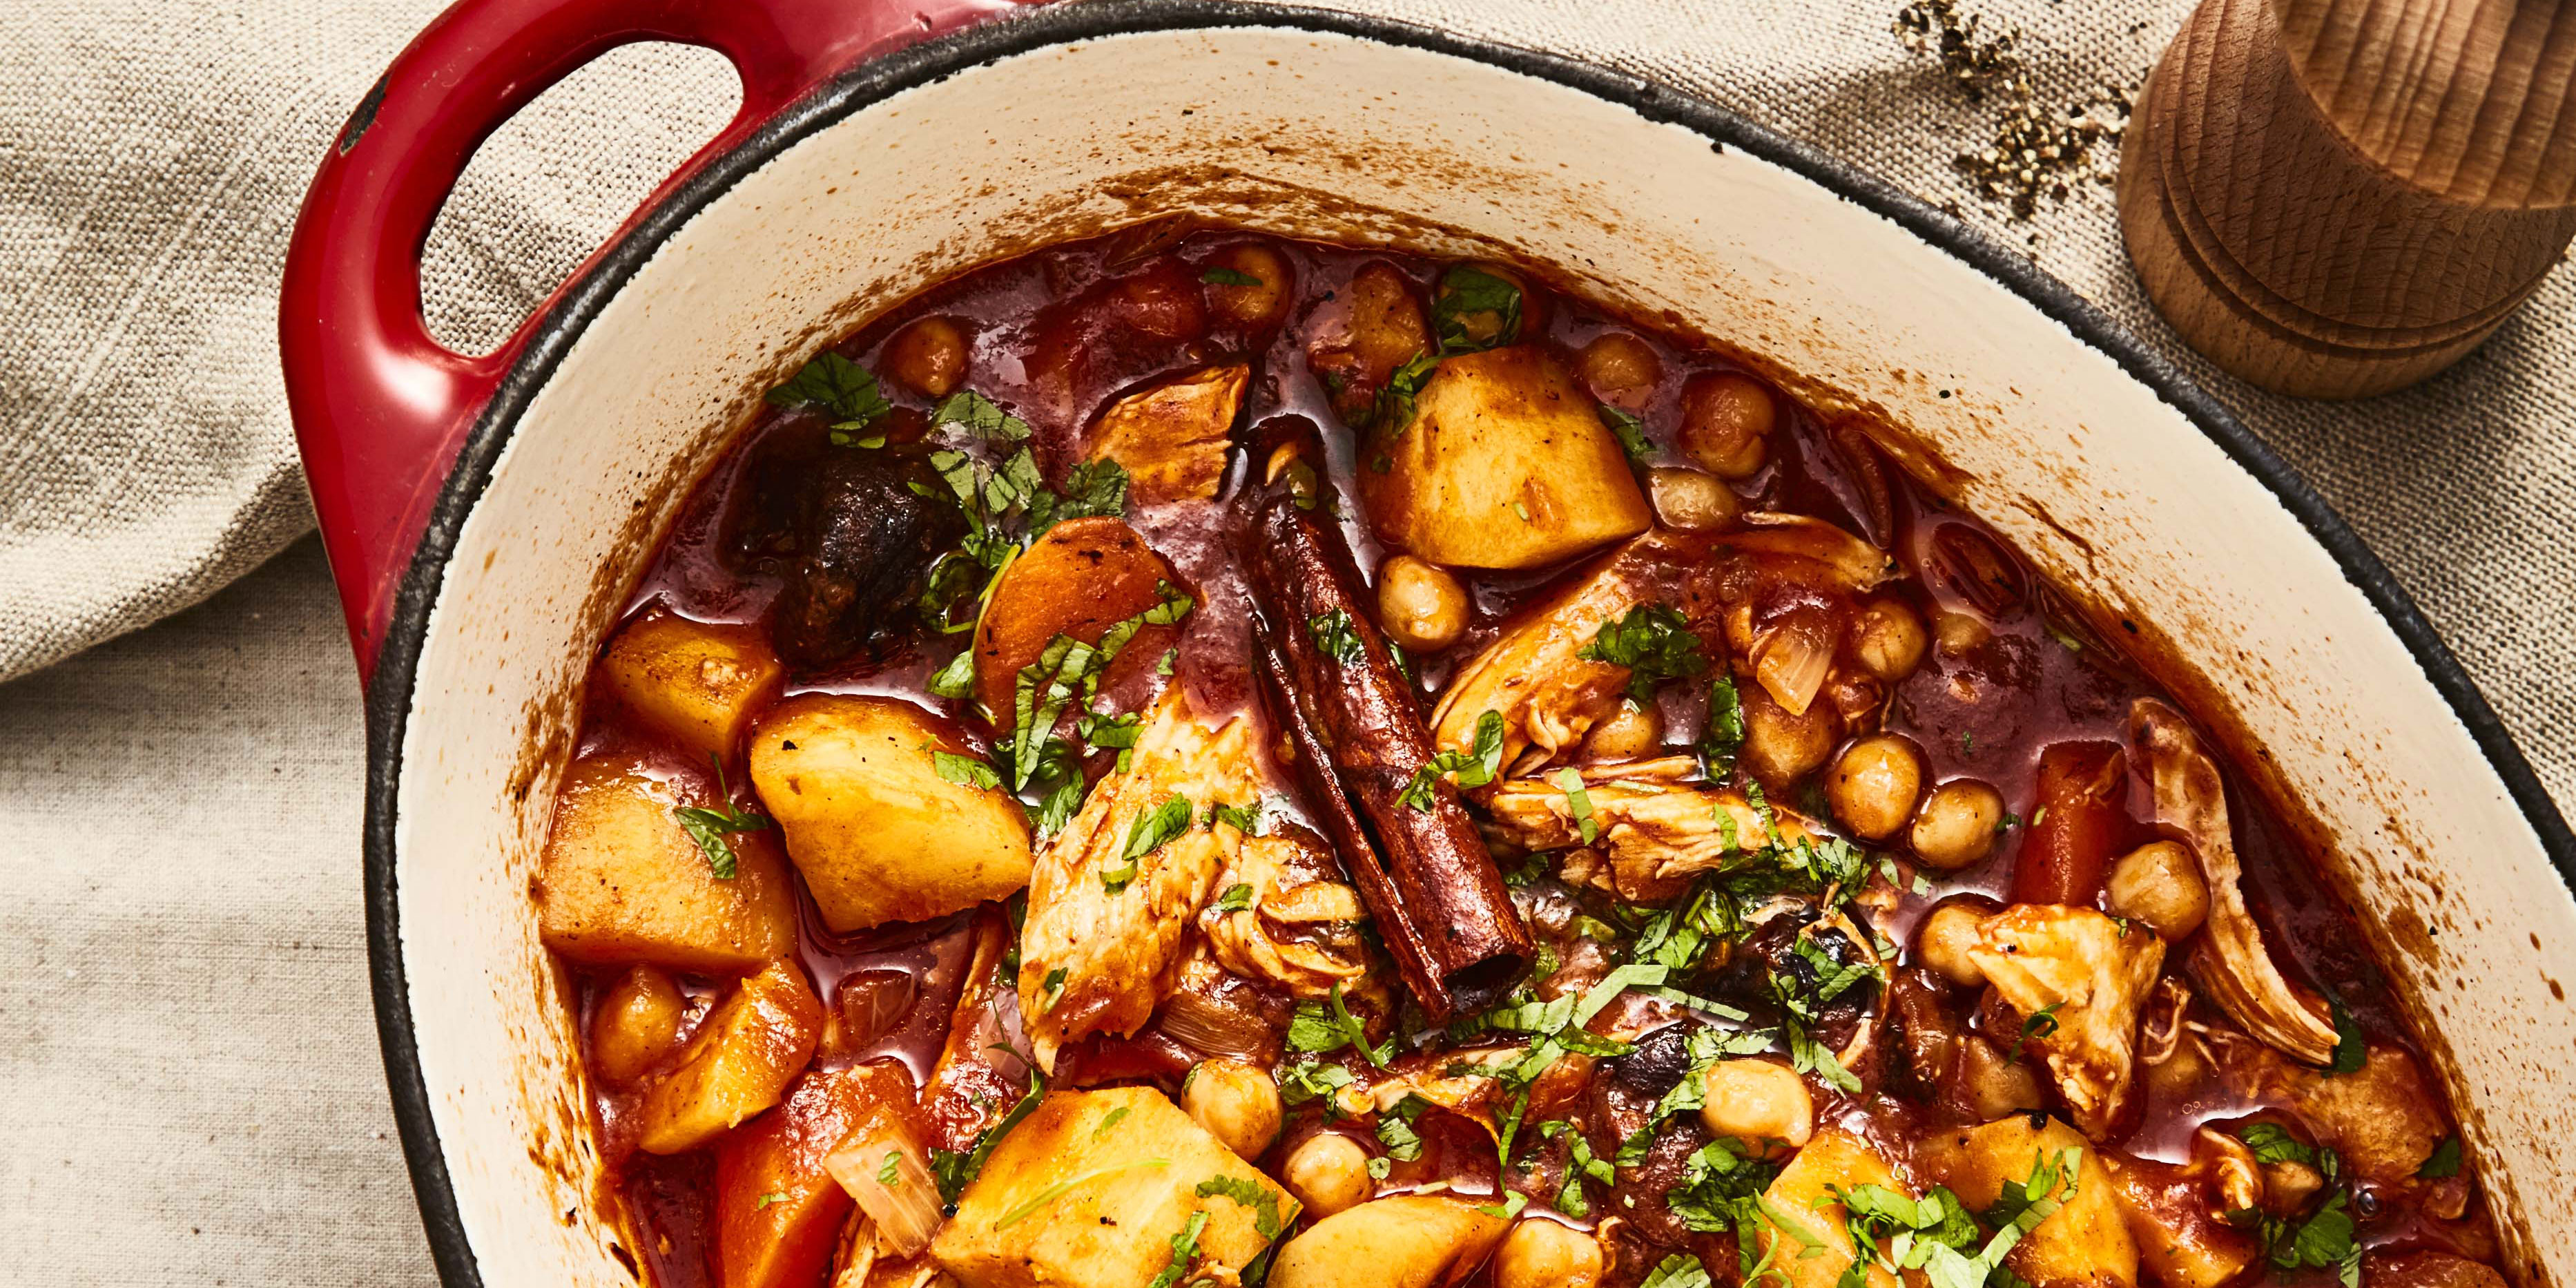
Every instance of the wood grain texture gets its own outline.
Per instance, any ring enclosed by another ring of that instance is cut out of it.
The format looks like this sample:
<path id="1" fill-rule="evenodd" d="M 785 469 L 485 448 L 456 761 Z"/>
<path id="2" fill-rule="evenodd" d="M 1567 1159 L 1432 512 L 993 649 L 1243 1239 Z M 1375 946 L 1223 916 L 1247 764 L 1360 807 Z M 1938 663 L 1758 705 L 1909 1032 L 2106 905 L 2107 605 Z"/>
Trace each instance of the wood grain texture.
<path id="1" fill-rule="evenodd" d="M 2576 5 L 2553 0 L 2204 0 L 2151 73 L 2123 145 L 2119 212 L 2130 255 L 2153 302 L 2190 344 L 2233 373 L 2271 390 L 2314 397 L 2363 397 L 2413 384 L 2465 356 L 2530 296 L 2576 235 Z"/>

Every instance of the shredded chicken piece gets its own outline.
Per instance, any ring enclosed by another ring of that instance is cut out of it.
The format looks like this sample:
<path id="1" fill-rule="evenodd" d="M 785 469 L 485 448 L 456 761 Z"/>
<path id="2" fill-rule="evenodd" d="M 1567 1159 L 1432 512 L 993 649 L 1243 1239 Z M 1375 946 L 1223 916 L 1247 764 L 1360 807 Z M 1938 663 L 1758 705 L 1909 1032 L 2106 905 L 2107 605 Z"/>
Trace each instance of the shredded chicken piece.
<path id="1" fill-rule="evenodd" d="M 1349 953 L 1336 953 L 1317 943 L 1274 933 L 1273 928 L 1357 923 L 1366 917 L 1354 888 L 1334 881 L 1298 881 L 1288 865 L 1305 847 L 1295 840 L 1277 836 L 1245 839 L 1232 863 L 1214 885 L 1219 891 L 1246 884 L 1251 890 L 1251 907 L 1222 911 L 1212 905 L 1200 915 L 1215 960 L 1237 976 L 1274 983 L 1295 998 L 1322 999 L 1337 985 L 1353 985 L 1366 973 L 1367 963 L 1354 938 Z"/>
<path id="2" fill-rule="evenodd" d="M 2466 1211 L 2470 1172 L 2428 1181 L 2415 1175 L 2452 1130 L 2431 1087 L 2415 1060 L 2400 1048 L 2376 1045 L 2367 1046 L 2363 1066 L 2351 1074 L 2329 1075 L 2290 1061 L 2268 1046 L 2231 1031 L 2216 1029 L 2206 1032 L 2222 1081 L 2233 1091 L 2250 1099 L 2281 1102 L 2321 1144 L 2336 1151 L 2349 1172 L 2403 1202 L 2419 1204 L 2434 1217 L 2456 1219 Z"/>
<path id="3" fill-rule="evenodd" d="M 1612 890 L 1630 902 L 1654 902 L 1674 896 L 1697 874 L 1736 868 L 1771 842 L 1764 823 L 1741 791 L 1708 783 L 1690 757 L 1665 758 L 1577 769 L 1595 830 L 1594 845 L 1606 855 Z M 1487 802 L 1496 839 L 1528 851 L 1558 850 L 1585 844 L 1569 790 L 1549 777 L 1502 781 Z M 1798 815 L 1775 804 L 1768 807 L 1783 841 L 1792 844 L 1814 835 Z M 1569 871 L 1587 876 L 1593 869 L 1570 859 Z"/>
<path id="4" fill-rule="evenodd" d="M 2323 1003 L 2290 985 L 2277 968 L 2240 890 L 2241 877 L 2219 772 L 2180 713 L 2161 701 L 2141 698 L 2132 706 L 2130 732 L 2150 768 L 2159 823 L 2180 831 L 2199 860 L 2211 903 L 2202 934 L 2184 962 L 2188 974 L 2225 1012 L 2252 1035 L 2299 1060 L 2320 1065 L 2330 1060 L 2338 1037 Z"/>
<path id="5" fill-rule="evenodd" d="M 2204 1127 L 2195 1130 L 2191 1146 L 2191 1169 L 2205 1187 L 2210 1199 L 2206 1211 L 2215 1217 L 2259 1207 L 2265 1194 L 2262 1171 L 2250 1146 L 2239 1137 Z"/>
<path id="6" fill-rule="evenodd" d="M 1131 1034 L 1147 1022 L 1156 1004 L 1172 987 L 1183 935 L 1211 896 L 1216 876 L 1239 857 L 1243 835 L 1230 825 L 1202 826 L 1211 806 L 1256 801 L 1259 781 L 1249 721 L 1238 716 L 1214 731 L 1199 725 L 1178 687 L 1166 693 L 1146 720 L 1127 770 L 1104 776 L 1062 832 L 1037 853 L 1032 872 L 1018 986 L 1022 1011 L 1038 1062 L 1052 1073 L 1059 1048 L 1094 1033 Z M 1139 856 L 1125 854 L 1140 822 L 1175 797 L 1188 801 L 1192 816 L 1184 831 Z"/>
<path id="7" fill-rule="evenodd" d="M 1495 1116 L 1499 1092 L 1498 1074 L 1526 1057 L 1527 1047 L 1452 1050 L 1398 1064 L 1400 1068 L 1368 1086 L 1366 1110 L 1385 1112 L 1412 1095 L 1475 1121 L 1500 1138 Z M 1407 1062 L 1420 1065 L 1409 1069 L 1403 1067 Z"/>
<path id="8" fill-rule="evenodd" d="M 1593 643 L 1600 628 L 1651 598 L 1650 573 L 1667 551 L 1652 533 L 1635 539 L 1596 565 L 1589 576 L 1514 626 L 1457 670 L 1431 717 L 1432 739 L 1437 750 L 1471 751 L 1480 717 L 1489 710 L 1501 714 L 1505 724 L 1501 763 L 1506 772 L 1529 773 L 1580 744 L 1587 731 L 1614 711 L 1631 673 L 1628 667 L 1580 658 L 1578 654 Z"/>
<path id="9" fill-rule="evenodd" d="M 1115 460 L 1129 474 L 1131 498 L 1145 504 L 1185 499 L 1213 499 L 1222 482 L 1231 445 L 1231 430 L 1240 410 L 1249 378 L 1249 367 L 1240 363 L 1202 369 L 1122 398 L 1104 411 L 1090 438 L 1090 458 Z"/>
<path id="10" fill-rule="evenodd" d="M 1855 593 L 1867 592 L 1890 579 L 1898 571 L 1895 559 L 1866 541 L 1825 520 L 1808 515 L 1754 510 L 1743 517 L 1748 530 L 1728 534 L 1724 542 L 1735 549 L 1804 559 L 1823 565 L 1839 583 Z"/>
<path id="11" fill-rule="evenodd" d="M 854 1209 L 845 1223 L 835 1253 L 830 1288 L 930 1288 L 954 1283 L 925 1252 L 899 1258 L 883 1247 L 877 1227 L 863 1210 Z"/>
<path id="12" fill-rule="evenodd" d="M 2140 1016 L 2164 961 L 2163 940 L 2141 927 L 2125 928 L 2097 911 L 2056 905 L 2020 904 L 1985 919 L 1968 955 L 2004 1000 L 2026 1017 L 2023 1045 L 2041 1055 L 2073 1113 L 2074 1124 L 2094 1140 L 2110 1138 L 2133 1103 L 2133 1077 Z M 2045 1014 L 2047 1022 L 2028 1019 Z"/>

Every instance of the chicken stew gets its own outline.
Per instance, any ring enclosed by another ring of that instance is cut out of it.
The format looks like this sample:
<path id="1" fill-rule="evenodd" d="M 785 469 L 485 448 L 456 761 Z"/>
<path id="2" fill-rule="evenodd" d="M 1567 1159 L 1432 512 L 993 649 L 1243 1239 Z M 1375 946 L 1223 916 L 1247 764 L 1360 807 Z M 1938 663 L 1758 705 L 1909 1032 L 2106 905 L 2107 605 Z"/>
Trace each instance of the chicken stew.
<path id="1" fill-rule="evenodd" d="M 1821 417 L 1706 341 L 1661 332 L 1509 267 L 1162 224 L 1042 250 L 947 282 L 822 351 L 790 377 L 702 481 L 596 662 L 535 889 L 542 936 L 574 981 L 598 1136 L 640 1276 L 690 1288 L 1236 1288 L 1646 1288 L 2317 1284 L 2501 1288 L 2496 1242 L 2452 1116 L 2357 929 L 2287 828 L 2122 644 L 2131 623 L 2096 622 L 1849 424 Z"/>

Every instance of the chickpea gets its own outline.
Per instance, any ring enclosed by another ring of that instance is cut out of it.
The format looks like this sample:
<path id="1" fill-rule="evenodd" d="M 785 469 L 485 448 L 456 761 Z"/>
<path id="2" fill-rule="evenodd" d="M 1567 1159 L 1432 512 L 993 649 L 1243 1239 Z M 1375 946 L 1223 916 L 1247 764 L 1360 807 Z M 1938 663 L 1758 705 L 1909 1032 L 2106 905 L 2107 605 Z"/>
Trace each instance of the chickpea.
<path id="1" fill-rule="evenodd" d="M 1731 373 L 1694 379 L 1684 390 L 1682 403 L 1681 446 L 1695 461 L 1724 479 L 1741 480 L 1760 470 L 1767 456 L 1767 440 L 1778 424 L 1778 407 L 1768 388 L 1748 377 Z"/>
<path id="2" fill-rule="evenodd" d="M 1909 832 L 1909 842 L 1917 858 L 1938 869 L 1956 870 L 1985 859 L 1993 850 L 2004 811 L 2004 800 L 1994 787 L 1976 779 L 1955 779 L 1937 786 L 1921 803 Z"/>
<path id="3" fill-rule="evenodd" d="M 1928 644 L 1924 623 L 1913 610 L 1901 602 L 1884 598 L 1872 601 L 1862 609 L 1854 625 L 1854 656 L 1870 674 L 1891 685 L 1907 677 L 1919 666 Z"/>
<path id="4" fill-rule="evenodd" d="M 2177 842 L 2166 840 L 2144 845 L 2115 861 L 2105 883 L 2105 905 L 2112 914 L 2144 922 L 2167 942 L 2178 942 L 2198 929 L 2208 914 L 2209 891 L 2192 851 Z"/>
<path id="5" fill-rule="evenodd" d="M 1747 726 L 1742 756 L 1745 769 L 1769 790 L 1782 793 L 1827 761 L 1835 743 L 1832 709 L 1825 705 L 1811 706 L 1804 714 L 1792 715 L 1771 698 L 1766 690 L 1756 684 L 1739 686 Z"/>
<path id="6" fill-rule="evenodd" d="M 1286 259 L 1272 248 L 1256 243 L 1240 243 L 1222 248 L 1210 257 L 1209 268 L 1226 270 L 1257 279 L 1249 284 L 1210 282 L 1207 293 L 1210 305 L 1219 317 L 1243 327 L 1257 329 L 1274 325 L 1285 312 L 1294 278 Z"/>
<path id="7" fill-rule="evenodd" d="M 1759 1154 L 1773 1140 L 1793 1149 L 1803 1147 L 1811 1137 L 1814 1124 L 1813 1101 L 1802 1078 L 1787 1067 L 1757 1057 L 1720 1059 L 1703 1073 L 1702 1122 L 1713 1135 L 1735 1137 Z"/>
<path id="8" fill-rule="evenodd" d="M 969 359 L 966 336 L 955 322 L 942 316 L 921 318 L 898 331 L 885 346 L 879 365 L 886 376 L 924 396 L 943 399 L 962 383 Z"/>
<path id="9" fill-rule="evenodd" d="M 1283 1113 L 1279 1090 L 1268 1073 L 1245 1062 L 1227 1059 L 1210 1059 L 1193 1066 L 1183 1085 L 1181 1107 L 1203 1128 L 1243 1159 L 1256 1159 L 1268 1150 L 1279 1134 Z"/>
<path id="10" fill-rule="evenodd" d="M 1393 266 L 1381 263 L 1367 266 L 1352 278 L 1347 294 L 1349 340 L 1347 346 L 1372 386 L 1411 358 L 1431 348 L 1431 338 L 1424 311 L 1414 297 L 1412 283 Z"/>
<path id="11" fill-rule="evenodd" d="M 592 1058 L 601 1077 L 613 1086 L 628 1086 L 677 1047 L 679 1026 L 687 1003 L 669 976 L 655 967 L 638 965 L 600 996 L 591 1025 Z"/>
<path id="12" fill-rule="evenodd" d="M 1839 756 L 1827 781 L 1827 797 L 1835 816 L 1859 837 L 1875 841 L 1895 833 L 1911 817 L 1922 786 L 1923 768 L 1920 754 L 1910 741 L 1895 734 L 1878 734 L 1855 741 Z"/>
<path id="13" fill-rule="evenodd" d="M 1960 1042 L 1954 1074 L 1958 1081 L 1954 1099 L 1965 1106 L 1979 1121 L 1989 1122 L 2017 1113 L 2042 1109 L 2046 1103 L 2031 1059 L 2026 1057 L 2008 1061 L 1991 1040 L 1973 1034 Z"/>
<path id="14" fill-rule="evenodd" d="M 1497 1288 L 1595 1288 L 1605 1268 L 1602 1247 L 1594 1237 L 1551 1220 L 1532 1217 L 1519 1220 L 1506 1235 L 1495 1255 L 1493 1278 Z"/>
<path id="15" fill-rule="evenodd" d="M 1731 487 L 1708 473 L 1684 467 L 1657 467 L 1649 471 L 1649 490 L 1656 515 L 1663 526 L 1686 531 L 1704 531 L 1725 528 L 1735 521 L 1741 510 L 1741 501 Z"/>
<path id="16" fill-rule="evenodd" d="M 1369 1198 L 1375 1186 L 1367 1171 L 1368 1155 L 1362 1147 L 1346 1135 L 1323 1131 L 1302 1142 L 1288 1156 L 1280 1178 L 1311 1215 L 1321 1218 L 1350 1208 Z"/>
<path id="17" fill-rule="evenodd" d="M 1458 580 L 1446 570 L 1407 554 L 1389 558 L 1379 569 L 1378 601 L 1382 628 L 1397 643 L 1416 654 L 1440 651 L 1455 643 L 1464 630 L 1468 612 L 1467 594 Z"/>
<path id="18" fill-rule="evenodd" d="M 1982 987 L 1986 982 L 1982 970 L 1969 955 L 1969 951 L 1982 937 L 1981 924 L 1990 911 L 1970 901 L 1946 902 L 1927 915 L 1917 929 L 1916 954 L 1923 964 L 1951 983 L 1964 987 Z"/>
<path id="19" fill-rule="evenodd" d="M 1985 644 L 1992 636 L 1991 628 L 1980 618 L 1966 612 L 1944 611 L 1936 615 L 1933 625 L 1933 633 L 1940 652 L 1947 656 L 1957 657 Z"/>
<path id="20" fill-rule="evenodd" d="M 1623 702 L 1616 713 L 1593 727 L 1585 743 L 1585 752 L 1595 761 L 1618 761 L 1642 759 L 1655 755 L 1663 748 L 1663 729 L 1660 711 L 1654 707 L 1639 708 Z"/>
<path id="21" fill-rule="evenodd" d="M 1640 410 L 1651 397 L 1661 375 L 1660 362 L 1652 348 L 1635 336 L 1617 332 L 1603 334 L 1590 342 L 1578 354 L 1578 372 L 1598 400 L 1632 412 Z"/>

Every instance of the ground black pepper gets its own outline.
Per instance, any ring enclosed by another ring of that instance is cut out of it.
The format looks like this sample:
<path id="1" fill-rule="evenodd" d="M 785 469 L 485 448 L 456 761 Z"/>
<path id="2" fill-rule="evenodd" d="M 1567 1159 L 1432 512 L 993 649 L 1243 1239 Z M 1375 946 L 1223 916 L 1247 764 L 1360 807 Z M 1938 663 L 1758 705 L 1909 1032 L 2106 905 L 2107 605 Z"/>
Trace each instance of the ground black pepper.
<path id="1" fill-rule="evenodd" d="M 1983 198 L 2005 204 L 2015 220 L 2030 221 L 2042 198 L 2061 203 L 2087 178 L 2108 184 L 2117 143 L 2129 115 L 2133 91 L 2123 86 L 2103 84 L 2060 112 L 2042 104 L 2019 53 L 2020 31 L 2007 27 L 1988 30 L 1980 15 L 1963 12 L 1957 0 L 1909 0 L 1897 13 L 1890 28 L 1910 51 L 1936 55 L 1947 76 L 1972 103 L 1996 103 L 1995 132 L 1986 147 L 1959 154 L 1953 163 Z"/>

